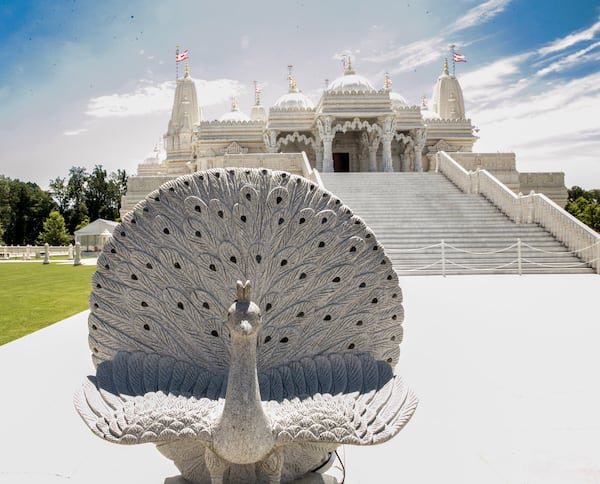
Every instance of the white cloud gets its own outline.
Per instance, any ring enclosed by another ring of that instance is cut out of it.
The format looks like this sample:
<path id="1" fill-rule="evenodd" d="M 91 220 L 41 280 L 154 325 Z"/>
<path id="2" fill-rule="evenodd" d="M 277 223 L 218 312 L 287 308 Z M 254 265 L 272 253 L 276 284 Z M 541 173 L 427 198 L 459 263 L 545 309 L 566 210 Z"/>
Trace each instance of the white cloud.
<path id="1" fill-rule="evenodd" d="M 581 61 L 596 61 L 600 60 L 600 54 L 598 53 L 592 56 L 587 56 L 587 54 L 600 46 L 600 41 L 594 43 L 587 47 L 558 60 L 552 63 L 548 66 L 538 71 L 535 75 L 544 76 L 553 72 L 561 72 L 573 66 L 581 63 Z"/>
<path id="2" fill-rule="evenodd" d="M 241 37 L 240 44 L 240 45 L 243 50 L 247 50 L 249 48 L 250 44 L 250 39 L 248 35 L 244 35 Z"/>
<path id="3" fill-rule="evenodd" d="M 86 128 L 78 128 L 80 129 L 68 130 L 63 132 L 63 135 L 68 136 L 77 136 L 89 130 Z"/>
<path id="4" fill-rule="evenodd" d="M 564 50 L 574 45 L 587 40 L 591 40 L 595 37 L 596 33 L 600 32 L 600 19 L 589 28 L 575 33 L 570 34 L 563 38 L 555 40 L 545 47 L 538 50 L 538 52 L 541 56 Z"/>
<path id="5" fill-rule="evenodd" d="M 489 0 L 471 9 L 464 15 L 451 24 L 449 28 L 449 32 L 452 33 L 467 29 L 486 22 L 497 15 L 501 13 L 512 0 Z"/>
<path id="6" fill-rule="evenodd" d="M 172 108 L 175 86 L 175 81 L 167 81 L 160 83 L 152 84 L 147 81 L 142 81 L 140 86 L 130 93 L 116 93 L 92 98 L 88 103 L 86 114 L 93 117 L 103 118 L 110 117 L 121 117 L 142 116 L 155 113 L 169 113 Z M 199 103 L 200 107 L 210 106 L 224 102 L 236 95 L 243 94 L 248 88 L 237 81 L 228 79 L 206 80 L 195 80 Z"/>

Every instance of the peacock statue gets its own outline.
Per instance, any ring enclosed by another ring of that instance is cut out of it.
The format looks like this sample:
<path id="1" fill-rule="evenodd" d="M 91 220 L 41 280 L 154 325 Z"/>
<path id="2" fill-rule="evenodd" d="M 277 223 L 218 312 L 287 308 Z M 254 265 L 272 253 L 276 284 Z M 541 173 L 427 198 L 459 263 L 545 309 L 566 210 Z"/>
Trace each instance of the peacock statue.
<path id="1" fill-rule="evenodd" d="M 184 479 L 192 483 L 215 483 L 293 482 L 323 465 L 340 444 L 368 445 L 384 442 L 397 434 L 413 415 L 418 400 L 394 372 L 399 356 L 403 316 L 402 297 L 396 273 L 372 231 L 335 196 L 304 177 L 265 169 L 230 168 L 202 171 L 172 180 L 147 196 L 119 224 L 98 259 L 90 297 L 89 342 L 96 371 L 75 396 L 75 406 L 88 427 L 102 439 L 121 444 L 155 443 L 161 453 L 174 461 Z"/>

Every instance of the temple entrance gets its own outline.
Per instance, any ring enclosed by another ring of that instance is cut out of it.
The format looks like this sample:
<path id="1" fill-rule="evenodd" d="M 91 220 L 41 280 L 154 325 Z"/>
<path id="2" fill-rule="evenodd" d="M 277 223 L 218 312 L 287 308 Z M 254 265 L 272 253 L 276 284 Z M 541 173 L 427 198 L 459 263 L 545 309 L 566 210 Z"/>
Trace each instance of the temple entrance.
<path id="1" fill-rule="evenodd" d="M 350 172 L 350 154 L 346 152 L 347 153 L 333 153 L 334 172 Z"/>

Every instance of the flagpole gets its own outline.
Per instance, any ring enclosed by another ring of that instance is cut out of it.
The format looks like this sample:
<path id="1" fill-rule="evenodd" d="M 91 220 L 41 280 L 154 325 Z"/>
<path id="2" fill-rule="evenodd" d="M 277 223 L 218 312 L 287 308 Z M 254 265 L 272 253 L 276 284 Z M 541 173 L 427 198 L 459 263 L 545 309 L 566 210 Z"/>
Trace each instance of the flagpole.
<path id="1" fill-rule="evenodd" d="M 177 45 L 176 48 L 176 82 L 178 79 L 178 65 L 179 49 L 179 45 Z"/>
<path id="2" fill-rule="evenodd" d="M 455 44 L 450 44 L 451 52 L 451 56 L 453 65 L 452 74 L 454 78 L 455 76 L 455 63 L 456 65 L 455 58 Z"/>

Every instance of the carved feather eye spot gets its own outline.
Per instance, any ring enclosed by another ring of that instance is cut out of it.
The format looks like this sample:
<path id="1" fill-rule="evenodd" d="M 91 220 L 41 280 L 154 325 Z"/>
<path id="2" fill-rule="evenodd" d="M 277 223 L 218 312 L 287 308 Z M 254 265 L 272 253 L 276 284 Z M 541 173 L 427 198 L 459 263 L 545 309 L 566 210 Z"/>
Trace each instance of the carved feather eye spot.
<path id="1" fill-rule="evenodd" d="M 201 207 L 200 205 L 196 205 L 194 208 L 196 212 L 201 213 Z"/>
<path id="2" fill-rule="evenodd" d="M 359 285 L 359 288 L 363 288 L 366 287 L 366 283 L 365 282 L 361 282 Z"/>
<path id="3" fill-rule="evenodd" d="M 135 281 L 135 280 L 139 280 L 138 279 L 137 275 L 133 274 L 131 274 L 131 279 Z"/>
<path id="4" fill-rule="evenodd" d="M 256 262 L 259 263 L 261 262 L 262 258 L 262 256 L 260 255 L 256 255 L 255 258 Z"/>
<path id="5" fill-rule="evenodd" d="M 265 337 L 264 342 L 265 343 L 267 343 L 272 340 L 271 335 L 270 337 L 269 335 Z"/>
<path id="6" fill-rule="evenodd" d="M 371 234 L 369 233 L 367 233 L 365 237 L 365 238 L 369 239 L 367 238 L 371 238 Z"/>
<path id="7" fill-rule="evenodd" d="M 377 298 L 373 298 L 371 302 L 372 304 L 376 304 L 378 303 L 378 299 Z"/>
<path id="8" fill-rule="evenodd" d="M 392 363 L 393 359 L 391 357 L 387 359 L 388 364 L 389 363 Z"/>
<path id="9" fill-rule="evenodd" d="M 284 218 L 279 218 L 278 223 L 278 225 L 282 225 L 284 222 L 285 221 Z"/>
<path id="10" fill-rule="evenodd" d="M 296 179 L 296 184 L 299 185 L 301 183 L 301 179 L 299 178 Z"/>
<path id="11" fill-rule="evenodd" d="M 280 339 L 280 342 L 283 343 L 287 343 L 289 341 L 288 337 L 284 337 Z"/>
<path id="12" fill-rule="evenodd" d="M 396 340 L 396 336 L 395 335 L 390 338 L 391 341 L 395 341 Z"/>
<path id="13" fill-rule="evenodd" d="M 93 307 L 97 309 L 98 307 L 99 309 L 99 305 L 96 303 L 94 303 Z"/>
<path id="14" fill-rule="evenodd" d="M 358 320 L 360 321 L 357 321 L 356 325 L 358 326 L 362 326 L 363 325 L 363 321 L 362 320 Z"/>
<path id="15" fill-rule="evenodd" d="M 284 180 L 287 176 L 287 174 L 286 173 L 282 173 L 281 176 Z"/>
<path id="16" fill-rule="evenodd" d="M 393 293 L 392 296 L 392 298 L 397 298 L 398 296 L 398 294 L 397 293 Z"/>
<path id="17" fill-rule="evenodd" d="M 348 210 L 347 208 L 346 213 L 348 216 L 352 216 L 353 214 L 353 213 L 349 208 Z M 360 222 L 359 223 L 360 225 Z"/>
<path id="18" fill-rule="evenodd" d="M 229 175 L 234 176 L 235 174 L 235 170 L 231 169 L 233 170 L 229 170 Z"/>
<path id="19" fill-rule="evenodd" d="M 220 174 L 221 173 L 218 172 L 214 173 L 215 178 L 218 178 L 216 179 L 220 178 Z"/>
<path id="20" fill-rule="evenodd" d="M 381 265 L 386 265 L 386 261 L 387 260 L 383 259 L 380 264 Z"/>
<path id="21" fill-rule="evenodd" d="M 280 204 L 282 201 L 283 200 L 282 197 L 278 196 L 276 199 L 276 204 Z"/>
<path id="22" fill-rule="evenodd" d="M 348 349 L 350 349 L 350 350 L 355 348 L 355 344 L 353 343 L 352 343 L 348 345 Z"/>
<path id="23" fill-rule="evenodd" d="M 287 265 L 288 261 L 285 259 L 283 259 L 280 263 L 280 264 L 282 267 L 286 265 Z"/>
<path id="24" fill-rule="evenodd" d="M 167 236 L 168 234 L 169 236 L 170 232 L 168 228 L 164 228 L 163 231 Z"/>
<path id="25" fill-rule="evenodd" d="M 377 251 L 378 250 L 378 246 L 376 245 L 374 246 L 373 247 L 373 251 Z"/>
<path id="26" fill-rule="evenodd" d="M 391 319 L 393 320 L 397 320 L 397 315 L 394 314 Z"/>
<path id="27" fill-rule="evenodd" d="M 210 310 L 210 306 L 209 303 L 205 302 L 204 301 L 203 306 L 204 308 L 208 310 L 209 308 Z"/>
<path id="28" fill-rule="evenodd" d="M 231 262 L 235 264 L 237 263 L 237 260 L 235 256 L 231 256 L 230 259 Z"/>
<path id="29" fill-rule="evenodd" d="M 360 225 L 362 223 L 358 220 L 355 220 L 354 224 L 356 225 Z"/>
<path id="30" fill-rule="evenodd" d="M 142 301 L 141 304 L 142 307 L 148 307 L 148 303 L 144 301 Z"/>
<path id="31" fill-rule="evenodd" d="M 169 187 L 169 191 L 172 192 L 174 192 L 174 190 L 175 192 L 174 187 Z"/>
<path id="32" fill-rule="evenodd" d="M 328 198 L 330 196 L 326 193 L 323 193 L 322 197 L 324 198 Z"/>
<path id="33" fill-rule="evenodd" d="M 391 274 L 389 275 L 388 275 L 386 279 L 388 280 L 392 280 L 393 278 Z"/>
<path id="34" fill-rule="evenodd" d="M 153 267 L 151 263 L 147 263 L 146 266 L 146 268 L 151 269 L 153 269 Z"/>
<path id="35" fill-rule="evenodd" d="M 182 302 L 178 302 L 177 305 L 177 307 L 181 310 L 185 309 L 184 308 L 184 306 Z"/>
<path id="36" fill-rule="evenodd" d="M 357 250 L 355 246 L 351 246 L 349 250 L 349 252 L 356 252 Z"/>
<path id="37" fill-rule="evenodd" d="M 126 233 L 123 231 L 119 234 L 123 237 L 126 237 Z"/>
<path id="38" fill-rule="evenodd" d="M 325 217 L 323 217 L 321 221 L 322 225 L 323 224 L 327 223 L 328 219 Z"/>
<path id="39" fill-rule="evenodd" d="M 101 284 L 97 283 L 99 284 L 96 284 L 96 288 L 100 289 L 101 288 L 102 288 Z"/>
<path id="40" fill-rule="evenodd" d="M 338 198 L 337 200 L 336 198 L 335 205 L 339 205 L 341 202 Z"/>
<path id="41" fill-rule="evenodd" d="M 187 186 L 191 185 L 188 183 L 190 182 L 186 180 L 185 182 L 184 180 L 184 185 Z"/>
<path id="42" fill-rule="evenodd" d="M 209 267 L 210 270 L 214 272 L 218 271 L 217 270 L 215 265 L 214 264 L 210 264 Z"/>
<path id="43" fill-rule="evenodd" d="M 264 169 L 260 172 L 264 175 L 267 175 L 268 171 L 265 169 Z"/>
<path id="44" fill-rule="evenodd" d="M 212 330 L 211 333 L 212 336 L 217 337 L 219 336 L 218 332 L 216 330 Z"/>
<path id="45" fill-rule="evenodd" d="M 306 221 L 307 220 L 303 217 L 302 216 L 299 220 L 299 224 L 304 224 Z"/>
<path id="46" fill-rule="evenodd" d="M 110 268 L 109 264 L 107 264 L 103 267 L 107 270 L 110 270 Z"/>
<path id="47" fill-rule="evenodd" d="M 221 218 L 225 217 L 224 216 L 224 214 L 222 210 L 219 210 L 217 213 L 217 215 Z"/>
<path id="48" fill-rule="evenodd" d="M 97 330 L 98 329 L 96 325 L 94 324 L 92 324 L 92 330 Z"/>
<path id="49" fill-rule="evenodd" d="M 144 330 L 148 331 L 150 330 L 150 326 L 148 324 L 144 324 L 143 327 Z"/>
<path id="50" fill-rule="evenodd" d="M 179 269 L 181 269 L 181 266 L 179 262 L 175 262 L 174 264 L 174 268 Z"/>
<path id="51" fill-rule="evenodd" d="M 248 218 L 244 215 L 243 214 L 240 218 L 241 221 L 245 223 L 246 223 L 247 219 Z"/>
<path id="52" fill-rule="evenodd" d="M 252 198 L 250 193 L 247 193 L 245 196 L 248 201 L 251 201 L 251 197 Z"/>
<path id="53" fill-rule="evenodd" d="M 95 346 L 93 349 L 94 353 L 98 353 L 98 350 Z"/>
<path id="54" fill-rule="evenodd" d="M 149 210 L 146 206 L 145 208 L 144 206 L 143 211 L 147 213 L 148 211 L 149 213 Z"/>
<path id="55" fill-rule="evenodd" d="M 301 273 L 299 277 L 299 279 L 305 279 L 306 277 L 306 273 Z"/>
<path id="56" fill-rule="evenodd" d="M 323 319 L 325 321 L 330 321 L 332 319 L 331 315 L 327 314 Z"/>
<path id="57" fill-rule="evenodd" d="M 302 311 L 300 311 L 296 316 L 299 318 L 303 318 L 305 315 L 306 314 Z"/>
<path id="58" fill-rule="evenodd" d="M 267 303 L 265 307 L 265 310 L 268 311 L 272 308 L 272 304 L 271 303 Z"/>
<path id="59" fill-rule="evenodd" d="M 311 184 L 309 187 L 310 192 L 311 191 L 314 191 L 315 187 L 315 185 Z"/>
<path id="60" fill-rule="evenodd" d="M 250 173 L 250 170 L 246 170 L 243 172 L 247 175 L 251 174 Z"/>
<path id="61" fill-rule="evenodd" d="M 319 241 L 318 247 L 321 248 L 325 247 L 325 244 L 322 240 L 320 243 Z"/>
<path id="62" fill-rule="evenodd" d="M 332 282 L 337 283 L 339 283 L 341 279 L 339 279 L 341 278 L 336 276 L 332 281 Z"/>
<path id="63" fill-rule="evenodd" d="M 203 175 L 199 175 L 199 179 L 202 180 L 204 180 L 204 176 Z"/>
<path id="64" fill-rule="evenodd" d="M 196 231 L 195 233 L 196 237 L 197 237 L 201 238 L 202 236 L 200 231 Z"/>
<path id="65" fill-rule="evenodd" d="M 131 219 L 130 222 L 131 224 L 135 224 L 138 222 L 134 219 Z"/>
<path id="66" fill-rule="evenodd" d="M 157 202 L 160 202 L 160 198 L 161 197 L 157 196 L 155 198 L 154 196 L 154 200 Z"/>

